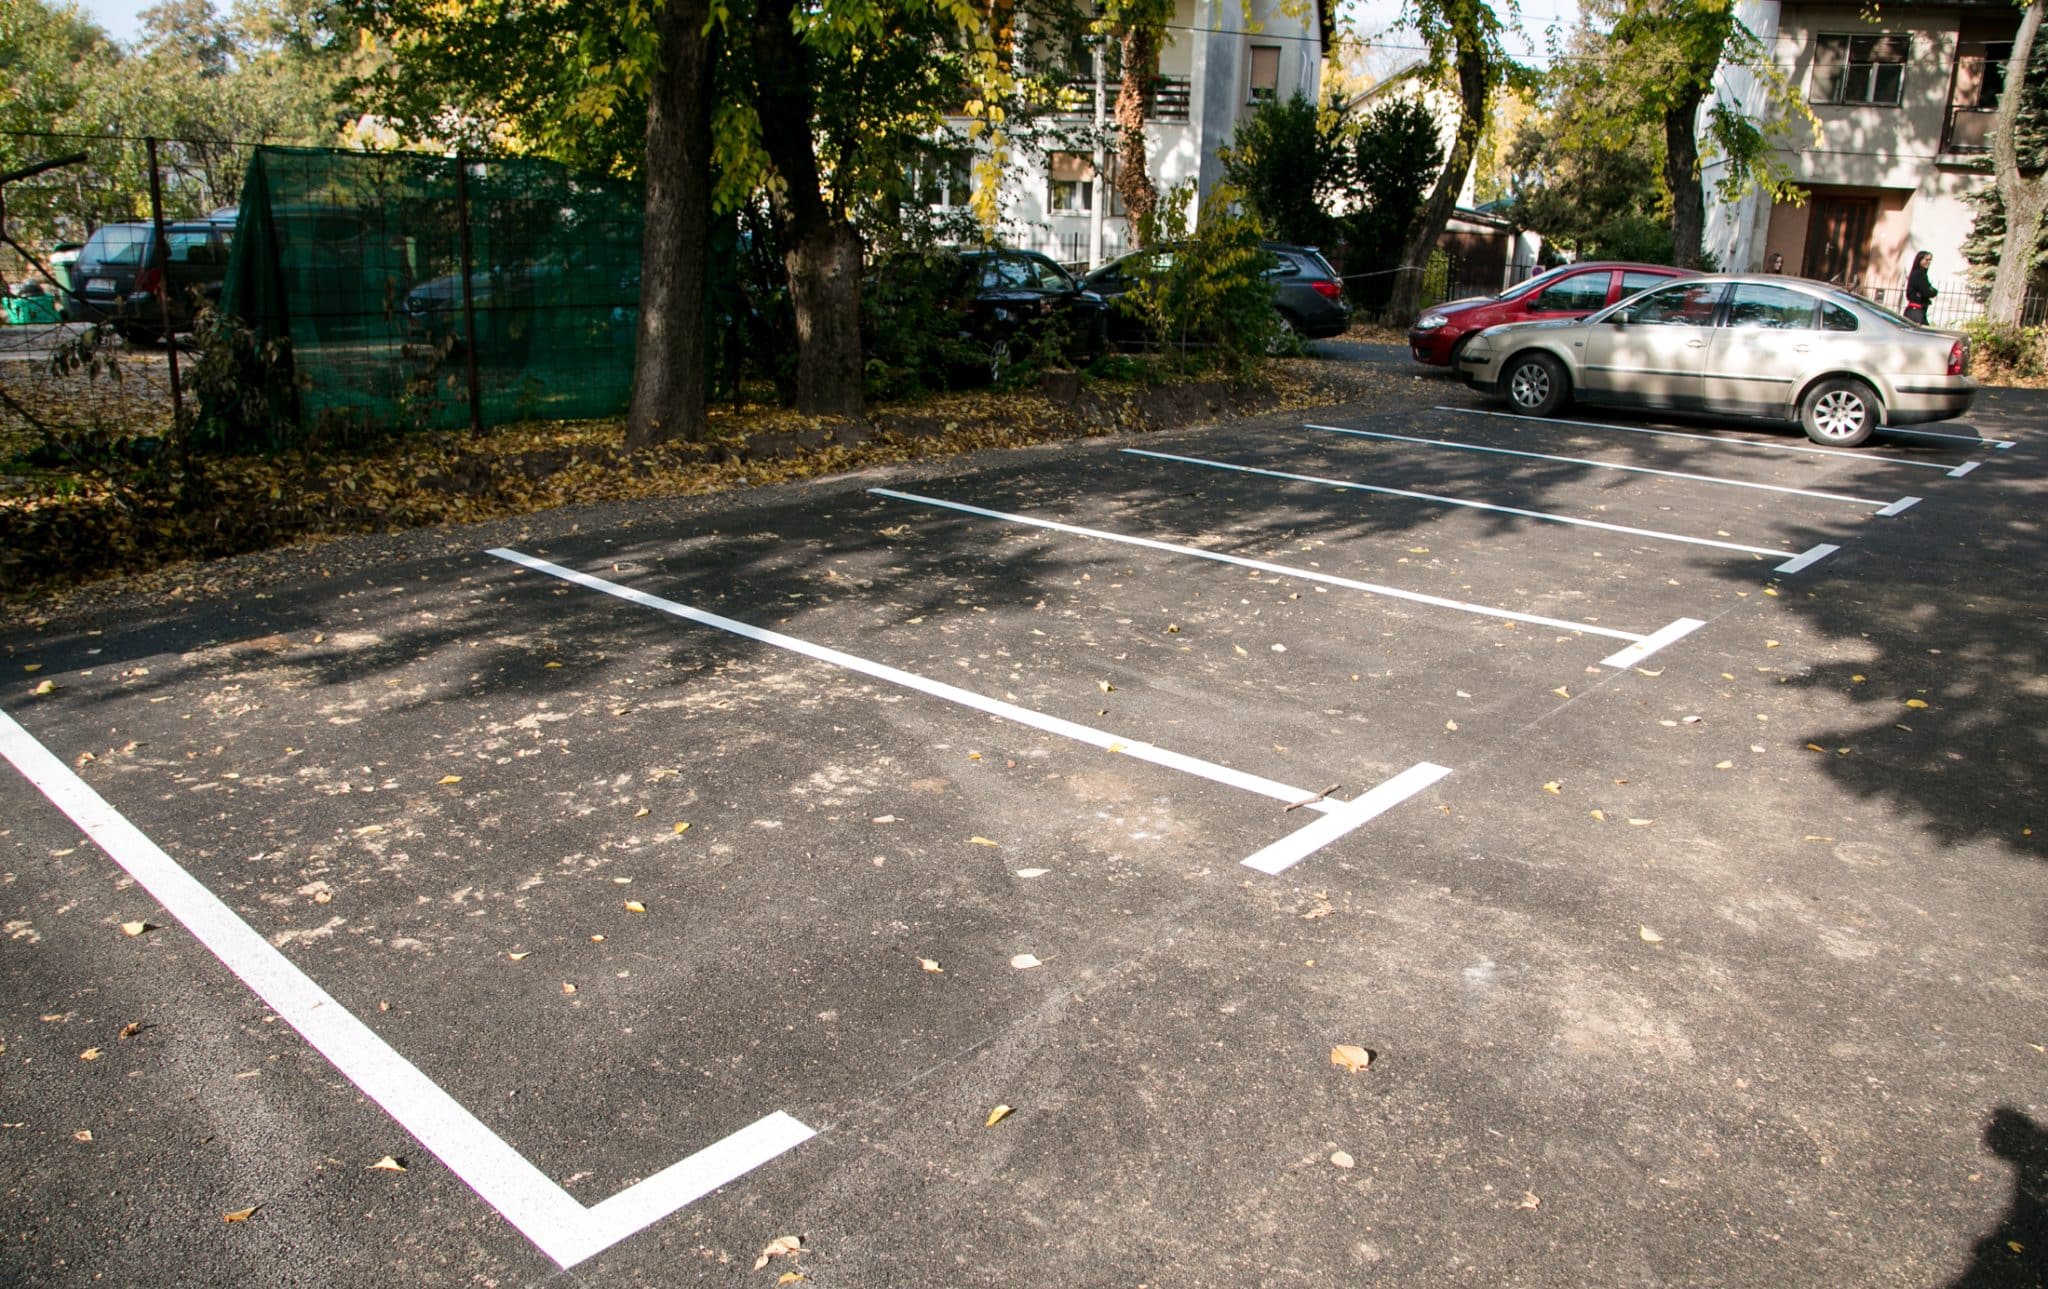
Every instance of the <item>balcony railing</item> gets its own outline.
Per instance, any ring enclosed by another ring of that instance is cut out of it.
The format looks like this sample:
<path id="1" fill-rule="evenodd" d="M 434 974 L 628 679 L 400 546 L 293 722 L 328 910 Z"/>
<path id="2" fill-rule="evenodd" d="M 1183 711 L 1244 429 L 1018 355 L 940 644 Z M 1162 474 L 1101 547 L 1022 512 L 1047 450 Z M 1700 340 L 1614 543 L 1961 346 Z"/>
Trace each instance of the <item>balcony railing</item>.
<path id="1" fill-rule="evenodd" d="M 1191 82 L 1189 77 L 1160 74 L 1154 78 L 1145 96 L 1144 107 L 1146 120 L 1166 122 L 1187 122 L 1191 114 Z M 1092 115 L 1094 80 L 1086 78 L 1076 78 L 1068 82 L 1068 88 L 1080 95 L 1079 102 L 1066 110 L 1065 115 Z M 1112 115 L 1119 86 L 1114 78 L 1107 82 L 1107 109 Z"/>

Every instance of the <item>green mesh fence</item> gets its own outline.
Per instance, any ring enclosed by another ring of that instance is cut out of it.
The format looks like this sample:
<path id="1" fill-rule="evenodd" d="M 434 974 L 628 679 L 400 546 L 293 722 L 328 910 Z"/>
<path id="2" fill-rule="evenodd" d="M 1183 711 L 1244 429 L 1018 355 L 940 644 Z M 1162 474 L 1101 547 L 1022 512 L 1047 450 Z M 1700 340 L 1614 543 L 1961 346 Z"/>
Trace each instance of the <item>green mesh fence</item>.
<path id="1" fill-rule="evenodd" d="M 265 147 L 255 150 L 243 187 L 222 306 L 263 340 L 289 338 L 295 372 L 296 424 L 306 428 L 487 426 L 531 418 L 570 419 L 618 415 L 629 402 L 639 289 L 643 199 L 638 185 L 574 172 L 551 162 Z"/>

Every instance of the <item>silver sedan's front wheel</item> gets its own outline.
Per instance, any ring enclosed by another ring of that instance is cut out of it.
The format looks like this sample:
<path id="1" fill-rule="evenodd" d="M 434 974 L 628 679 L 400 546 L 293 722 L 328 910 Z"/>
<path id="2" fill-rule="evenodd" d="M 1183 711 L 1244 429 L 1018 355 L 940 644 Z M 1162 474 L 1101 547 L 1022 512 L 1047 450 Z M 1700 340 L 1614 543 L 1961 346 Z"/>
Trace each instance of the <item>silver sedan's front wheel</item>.
<path id="1" fill-rule="evenodd" d="M 1561 365 L 1555 358 L 1538 351 L 1514 356 L 1507 365 L 1503 385 L 1508 401 L 1516 410 L 1532 416 L 1549 416 L 1558 410 L 1566 400 L 1569 390 L 1567 378 Z"/>
<path id="2" fill-rule="evenodd" d="M 1808 437 L 1816 443 L 1838 447 L 1860 446 L 1871 437 L 1879 418 L 1877 399 L 1869 387 L 1860 381 L 1846 377 L 1824 380 L 1809 390 L 1801 403 L 1801 423 Z"/>

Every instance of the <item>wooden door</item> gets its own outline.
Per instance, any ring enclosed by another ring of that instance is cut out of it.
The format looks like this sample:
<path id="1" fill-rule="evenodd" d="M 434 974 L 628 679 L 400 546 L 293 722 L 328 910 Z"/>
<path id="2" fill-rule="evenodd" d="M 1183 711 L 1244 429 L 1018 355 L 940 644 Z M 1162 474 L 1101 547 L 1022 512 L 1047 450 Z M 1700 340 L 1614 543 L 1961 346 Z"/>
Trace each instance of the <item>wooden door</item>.
<path id="1" fill-rule="evenodd" d="M 1876 222 L 1877 200 L 1874 196 L 1814 196 L 1802 271 L 1803 276 L 1851 288 L 1868 276 L 1870 238 Z"/>

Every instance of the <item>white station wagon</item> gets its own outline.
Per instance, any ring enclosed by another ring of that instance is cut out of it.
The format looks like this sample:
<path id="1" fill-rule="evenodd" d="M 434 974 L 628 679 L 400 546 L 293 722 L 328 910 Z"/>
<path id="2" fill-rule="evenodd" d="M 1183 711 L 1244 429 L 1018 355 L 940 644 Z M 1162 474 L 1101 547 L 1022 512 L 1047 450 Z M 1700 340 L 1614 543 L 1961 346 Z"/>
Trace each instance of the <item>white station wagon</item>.
<path id="1" fill-rule="evenodd" d="M 1491 327 L 1469 340 L 1459 358 L 1459 372 L 1474 389 L 1503 396 L 1518 412 L 1550 416 L 1574 399 L 1589 404 L 1720 413 L 1800 423 L 1813 441 L 1846 448 L 1864 443 L 1878 426 L 1945 420 L 1967 412 L 1978 388 L 1967 373 L 1968 341 L 1959 334 L 1924 328 L 1860 297 L 1824 284 L 1779 276 L 1701 275 L 1649 289 L 1582 320 L 1515 323 Z"/>

